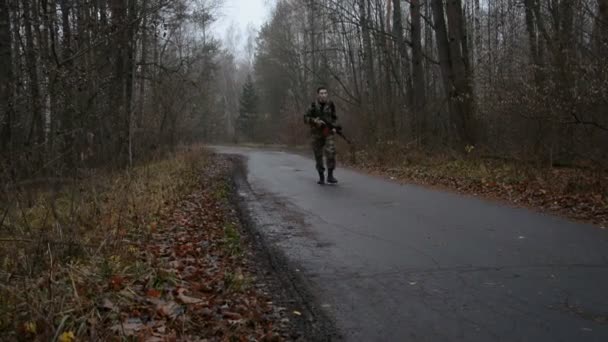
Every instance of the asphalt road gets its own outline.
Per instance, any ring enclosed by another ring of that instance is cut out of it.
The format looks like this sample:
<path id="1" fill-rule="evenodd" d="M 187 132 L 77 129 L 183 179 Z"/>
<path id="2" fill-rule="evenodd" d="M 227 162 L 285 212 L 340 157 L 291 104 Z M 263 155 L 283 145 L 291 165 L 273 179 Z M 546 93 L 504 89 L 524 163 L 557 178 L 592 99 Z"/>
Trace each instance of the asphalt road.
<path id="1" fill-rule="evenodd" d="M 339 186 L 318 186 L 312 158 L 283 152 L 218 146 L 219 152 L 246 156 L 248 185 L 241 184 L 240 194 L 248 204 L 260 233 L 284 254 L 292 267 L 306 279 L 317 304 L 331 316 L 344 339 L 351 341 L 608 341 L 608 231 L 470 197 L 408 185 L 404 186 L 375 177 L 343 169 L 336 171 Z"/>

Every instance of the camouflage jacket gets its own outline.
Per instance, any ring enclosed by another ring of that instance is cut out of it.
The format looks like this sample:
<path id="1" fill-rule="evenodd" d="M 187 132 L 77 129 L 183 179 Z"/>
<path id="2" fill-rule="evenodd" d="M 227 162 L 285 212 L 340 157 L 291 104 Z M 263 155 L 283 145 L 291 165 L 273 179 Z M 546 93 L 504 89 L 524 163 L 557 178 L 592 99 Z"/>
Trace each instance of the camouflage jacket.
<path id="1" fill-rule="evenodd" d="M 337 117 L 334 103 L 330 101 L 325 104 L 320 103 L 315 101 L 311 105 L 304 116 L 304 122 L 311 126 L 311 134 L 316 135 L 321 135 L 323 128 L 315 126 L 313 119 L 318 118 L 334 125 L 338 125 L 338 121 Z"/>

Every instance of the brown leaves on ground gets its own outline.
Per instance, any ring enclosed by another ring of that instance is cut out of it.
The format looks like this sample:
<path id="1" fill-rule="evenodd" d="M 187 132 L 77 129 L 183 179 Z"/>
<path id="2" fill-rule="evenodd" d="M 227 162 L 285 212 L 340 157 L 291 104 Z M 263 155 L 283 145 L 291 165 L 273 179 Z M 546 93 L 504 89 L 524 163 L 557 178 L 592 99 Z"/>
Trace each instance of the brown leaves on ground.
<path id="1" fill-rule="evenodd" d="M 50 205 L 36 203 L 19 217 L 29 218 L 23 223 L 15 219 L 9 222 L 27 232 L 27 238 L 15 236 L 26 243 L 0 245 L 0 254 L 4 261 L 0 270 L 0 340 L 45 340 L 78 341 L 84 340 L 195 341 L 242 341 L 276 339 L 288 333 L 279 309 L 275 308 L 262 286 L 256 283 L 255 272 L 239 233 L 239 221 L 228 199 L 230 192 L 228 181 L 230 165 L 223 159 L 195 150 L 168 160 L 157 161 L 120 175 L 106 175 L 105 187 L 97 185 L 89 192 L 86 185 L 78 185 L 80 197 L 73 199 L 60 196 Z M 51 234 L 68 221 L 71 232 L 55 236 Z M 56 222 L 47 218 L 46 207 L 55 211 Z M 40 243 L 35 240 L 36 233 L 44 238 Z"/>
<path id="2" fill-rule="evenodd" d="M 538 210 L 552 212 L 569 218 L 594 224 L 606 228 L 608 224 L 608 173 L 603 171 L 575 168 L 558 168 L 546 169 L 536 168 L 528 164 L 509 161 L 469 158 L 456 159 L 452 158 L 431 157 L 418 153 L 404 151 L 398 154 L 382 153 L 382 157 L 375 157 L 375 152 L 359 151 L 357 155 L 358 163 L 351 166 L 376 174 L 392 178 L 396 180 L 434 186 L 505 201 Z"/>
<path id="3" fill-rule="evenodd" d="M 135 280 L 119 292 L 110 294 L 110 300 L 119 303 L 117 321 L 110 328 L 117 336 L 134 337 L 142 341 L 165 341 L 169 340 L 192 341 L 205 340 L 214 341 L 235 340 L 240 341 L 261 340 L 273 336 L 278 337 L 280 333 L 275 325 L 278 316 L 270 302 L 257 288 L 249 285 L 253 278 L 240 247 L 239 236 L 230 235 L 238 224 L 233 218 L 227 198 L 228 192 L 226 178 L 228 166 L 219 159 L 214 161 L 212 170 L 207 169 L 200 188 L 192 189 L 192 193 L 179 202 L 173 212 L 161 219 L 153 233 L 141 238 L 136 255 L 137 259 L 151 266 L 150 272 Z M 112 285 L 109 290 L 115 291 L 116 287 Z"/>

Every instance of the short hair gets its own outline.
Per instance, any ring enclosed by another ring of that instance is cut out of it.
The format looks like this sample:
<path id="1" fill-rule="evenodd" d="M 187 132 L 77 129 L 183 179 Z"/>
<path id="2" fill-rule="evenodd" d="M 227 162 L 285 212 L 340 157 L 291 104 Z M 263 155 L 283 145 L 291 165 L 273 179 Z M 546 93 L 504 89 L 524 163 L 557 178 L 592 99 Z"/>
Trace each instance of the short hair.
<path id="1" fill-rule="evenodd" d="M 321 86 L 317 88 L 317 93 L 318 95 L 320 91 L 323 90 L 327 90 L 327 88 L 323 86 Z"/>

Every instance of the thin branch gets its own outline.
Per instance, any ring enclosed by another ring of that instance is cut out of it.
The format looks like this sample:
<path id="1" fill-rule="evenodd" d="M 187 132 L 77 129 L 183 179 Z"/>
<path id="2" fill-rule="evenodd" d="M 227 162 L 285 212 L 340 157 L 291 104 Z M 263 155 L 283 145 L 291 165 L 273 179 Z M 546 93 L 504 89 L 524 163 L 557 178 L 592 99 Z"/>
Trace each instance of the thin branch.
<path id="1" fill-rule="evenodd" d="M 121 33 L 124 33 L 124 31 L 130 29 L 131 25 L 135 24 L 142 20 L 143 18 L 155 13 L 166 6 L 171 2 L 168 1 L 165 3 L 162 2 L 156 6 L 149 9 L 145 12 L 142 11 L 142 15 L 125 24 L 123 27 L 113 32 L 93 43 L 89 46 L 83 48 L 78 51 L 71 56 L 57 63 L 57 67 L 63 67 L 68 63 L 82 56 L 88 52 L 96 48 L 104 43 L 109 39 Z"/>
<path id="2" fill-rule="evenodd" d="M 582 120 L 580 118 L 576 113 L 572 113 L 573 118 L 574 116 L 575 121 L 571 122 L 568 123 L 571 124 L 580 124 L 585 125 L 592 126 L 601 130 L 606 131 L 608 132 L 608 127 L 602 125 L 594 121 Z"/>

